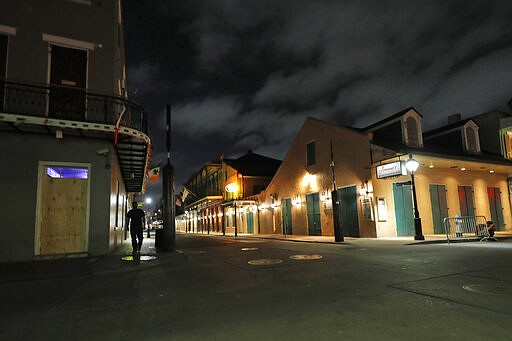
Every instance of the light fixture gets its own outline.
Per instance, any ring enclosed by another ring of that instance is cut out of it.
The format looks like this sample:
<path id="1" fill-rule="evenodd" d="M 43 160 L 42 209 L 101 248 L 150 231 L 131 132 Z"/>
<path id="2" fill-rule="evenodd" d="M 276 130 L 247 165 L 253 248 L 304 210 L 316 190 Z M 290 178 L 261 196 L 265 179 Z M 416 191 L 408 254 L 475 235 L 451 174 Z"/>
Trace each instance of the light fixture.
<path id="1" fill-rule="evenodd" d="M 434 168 L 434 167 L 433 163 L 430 163 L 429 166 L 429 168 Z"/>
<path id="2" fill-rule="evenodd" d="M 146 199 L 145 197 L 145 201 L 147 204 L 151 204 L 152 200 L 152 198 L 148 197 Z"/>
<path id="3" fill-rule="evenodd" d="M 463 167 L 459 169 L 462 171 L 465 171 L 466 169 L 467 168 Z"/>
<path id="4" fill-rule="evenodd" d="M 496 172 L 492 169 L 488 171 L 490 172 L 488 173 L 492 173 L 491 174 Z"/>
<path id="5" fill-rule="evenodd" d="M 411 184 L 413 197 L 414 211 L 414 219 L 415 233 L 414 240 L 423 240 L 425 239 L 422 233 L 422 227 L 421 220 L 418 209 L 417 200 L 415 181 L 414 173 L 416 172 L 419 166 L 419 162 L 414 159 L 413 158 L 411 153 L 406 163 L 406 167 L 411 174 Z"/>
<path id="6" fill-rule="evenodd" d="M 225 188 L 227 192 L 233 193 L 238 192 L 239 187 L 238 186 L 234 181 L 233 183 L 229 183 Z"/>

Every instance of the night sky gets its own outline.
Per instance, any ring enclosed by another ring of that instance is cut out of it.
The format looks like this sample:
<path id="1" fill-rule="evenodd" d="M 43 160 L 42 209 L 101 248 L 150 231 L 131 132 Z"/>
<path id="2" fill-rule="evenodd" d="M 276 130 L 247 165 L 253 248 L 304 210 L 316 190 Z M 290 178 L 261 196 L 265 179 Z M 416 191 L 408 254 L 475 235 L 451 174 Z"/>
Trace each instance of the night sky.
<path id="1" fill-rule="evenodd" d="M 124 18 L 128 81 L 131 97 L 144 106 L 149 115 L 149 134 L 153 142 L 153 163 L 167 160 L 165 134 L 165 105 L 172 105 L 172 163 L 176 170 L 176 186 L 179 191 L 184 182 L 207 162 L 215 160 L 223 154 L 227 157 L 238 157 L 249 150 L 276 158 L 282 158 L 306 117 L 310 116 L 343 125 L 363 127 L 413 105 L 424 117 L 422 127 L 426 130 L 445 124 L 448 114 L 461 113 L 463 118 L 494 109 L 509 111 L 508 102 L 512 97 L 512 1 L 416 1 L 243 0 L 188 0 L 158 1 L 124 0 Z M 161 179 L 154 184 L 148 183 L 146 195 L 158 199 L 161 194 Z"/>

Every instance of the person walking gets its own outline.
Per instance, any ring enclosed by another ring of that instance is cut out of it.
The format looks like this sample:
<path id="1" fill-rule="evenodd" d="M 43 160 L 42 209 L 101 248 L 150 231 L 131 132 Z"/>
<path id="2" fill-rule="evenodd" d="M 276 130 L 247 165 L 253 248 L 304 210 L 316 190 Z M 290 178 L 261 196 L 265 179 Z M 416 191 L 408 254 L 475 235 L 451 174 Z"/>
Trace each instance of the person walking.
<path id="1" fill-rule="evenodd" d="M 140 253 L 141 248 L 143 241 L 143 228 L 146 224 L 145 213 L 142 209 L 138 208 L 138 202 L 133 200 L 132 205 L 132 209 L 128 211 L 127 216 L 127 224 L 129 224 L 129 228 L 131 236 L 133 253 Z"/>

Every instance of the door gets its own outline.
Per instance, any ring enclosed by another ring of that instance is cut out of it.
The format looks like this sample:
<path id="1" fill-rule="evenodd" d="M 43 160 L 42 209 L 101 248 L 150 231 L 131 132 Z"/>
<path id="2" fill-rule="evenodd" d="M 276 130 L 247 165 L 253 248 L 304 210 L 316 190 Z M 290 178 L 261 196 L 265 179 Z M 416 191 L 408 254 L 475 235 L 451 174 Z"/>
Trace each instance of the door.
<path id="1" fill-rule="evenodd" d="M 473 191 L 472 186 L 458 186 L 458 192 L 460 208 L 461 212 L 460 215 L 463 216 L 474 216 L 475 214 Z"/>
<path id="2" fill-rule="evenodd" d="M 432 216 L 434 231 L 435 234 L 444 234 L 445 232 L 443 223 L 443 219 L 448 216 L 448 211 L 446 195 L 446 190 L 445 185 L 430 184 L 429 186 L 431 203 L 432 211 Z"/>
<path id="3" fill-rule="evenodd" d="M 488 187 L 488 195 L 490 208 L 491 218 L 495 225 L 497 230 L 504 230 L 505 225 L 504 227 L 503 209 L 501 201 L 501 193 L 499 188 L 493 187 Z"/>
<path id="4" fill-rule="evenodd" d="M 356 186 L 347 187 L 338 189 L 337 197 L 340 202 L 340 214 L 341 212 L 340 222 L 341 228 L 344 236 L 359 237 L 358 211 Z"/>
<path id="5" fill-rule="evenodd" d="M 395 212 L 397 231 L 397 236 L 415 236 L 414 221 L 414 217 L 412 197 L 412 192 L 410 183 L 393 183 L 393 194 L 394 198 Z"/>
<path id="6" fill-rule="evenodd" d="M 248 212 L 246 213 L 247 225 L 247 233 L 254 233 L 254 216 L 253 212 Z"/>
<path id="7" fill-rule="evenodd" d="M 308 231 L 309 235 L 321 235 L 321 224 L 320 215 L 319 194 L 317 193 L 314 193 L 306 195 L 307 208 L 308 224 Z"/>
<path id="8" fill-rule="evenodd" d="M 45 174 L 43 174 L 40 184 L 40 195 L 39 214 L 40 218 L 39 229 L 39 254 L 44 255 L 87 252 L 87 231 L 86 219 L 87 213 L 87 188 L 88 182 L 86 173 L 79 173 L 75 171 L 87 171 L 86 169 L 45 167 Z"/>
<path id="9" fill-rule="evenodd" d="M 75 120 L 83 120 L 85 115 L 86 95 L 87 53 L 86 51 L 77 49 L 63 47 L 55 45 L 50 45 L 51 53 L 50 80 L 49 115 L 51 117 Z"/>
<path id="10" fill-rule="evenodd" d="M 281 203 L 282 216 L 283 224 L 283 233 L 289 235 L 293 234 L 292 233 L 292 218 L 291 203 L 291 199 L 287 198 L 289 199 L 283 199 Z"/>
<path id="11" fill-rule="evenodd" d="M 0 112 L 4 111 L 5 98 L 4 93 L 5 95 L 5 83 L 4 81 L 6 77 L 7 55 L 7 47 L 8 37 L 5 35 L 0 35 Z"/>

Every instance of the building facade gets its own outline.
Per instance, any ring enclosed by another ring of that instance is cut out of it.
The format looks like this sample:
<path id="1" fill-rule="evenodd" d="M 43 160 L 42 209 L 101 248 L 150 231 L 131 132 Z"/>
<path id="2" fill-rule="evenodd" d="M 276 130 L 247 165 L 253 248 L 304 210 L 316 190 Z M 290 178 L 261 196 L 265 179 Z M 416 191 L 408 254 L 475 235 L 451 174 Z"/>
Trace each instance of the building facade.
<path id="1" fill-rule="evenodd" d="M 341 127 L 310 118 L 306 120 L 287 153 L 281 166 L 265 191 L 258 196 L 259 218 L 262 233 L 334 236 L 333 195 L 334 187 L 339 204 L 340 227 L 344 236 L 357 237 L 415 237 L 413 196 L 411 176 L 405 169 L 405 163 L 409 157 L 414 157 L 420 164 L 415 176 L 418 210 L 422 221 L 423 235 L 445 234 L 444 218 L 456 216 L 471 217 L 480 216 L 484 219 L 494 221 L 499 230 L 512 230 L 512 220 L 509 188 L 512 171 L 512 163 L 507 153 L 510 149 L 508 141 L 510 116 L 506 114 L 489 113 L 470 119 L 462 120 L 452 117 L 446 126 L 424 133 L 422 129 L 422 116 L 413 108 L 409 108 L 361 130 Z M 484 129 L 480 130 L 478 122 L 488 122 Z M 489 123 L 492 118 L 496 119 L 493 124 Z"/>
<path id="2" fill-rule="evenodd" d="M 265 189 L 282 161 L 260 155 L 250 151 L 240 157 L 235 159 L 221 157 L 218 161 L 207 164 L 187 181 L 184 191 L 190 193 L 184 198 L 186 214 L 176 219 L 178 231 L 207 233 L 214 232 L 231 234 L 246 233 L 251 234 L 258 233 L 259 227 L 257 218 L 258 206 L 256 195 Z"/>
<path id="3" fill-rule="evenodd" d="M 5 2 L 0 13 L 0 142 L 0 152 L 4 161 L 0 167 L 0 185 L 7 200 L 4 209 L 6 213 L 1 223 L 0 261 L 18 261 L 44 257 L 87 254 L 96 255 L 108 253 L 126 238 L 125 214 L 131 193 L 143 192 L 152 144 L 147 134 L 147 116 L 143 109 L 127 98 L 121 1 L 22 0 Z"/>

